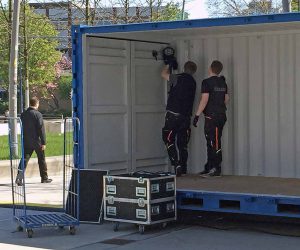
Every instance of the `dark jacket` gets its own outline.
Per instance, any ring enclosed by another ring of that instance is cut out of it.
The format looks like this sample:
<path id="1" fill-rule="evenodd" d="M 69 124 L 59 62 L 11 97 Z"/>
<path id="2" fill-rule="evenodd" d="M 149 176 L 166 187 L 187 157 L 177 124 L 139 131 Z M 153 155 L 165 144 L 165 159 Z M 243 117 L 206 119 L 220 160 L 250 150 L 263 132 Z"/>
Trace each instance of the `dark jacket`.
<path id="1" fill-rule="evenodd" d="M 171 74 L 169 84 L 170 82 L 171 87 L 168 98 L 167 105 L 167 111 L 171 111 L 188 117 L 192 115 L 192 112 L 195 95 L 196 87 L 196 82 L 192 76 L 188 74 L 184 73 L 180 74 Z"/>
<path id="2" fill-rule="evenodd" d="M 224 77 L 213 76 L 204 80 L 203 79 L 201 92 L 204 93 L 209 93 L 209 99 L 204 111 L 205 116 L 206 115 L 219 114 L 226 114 L 225 96 L 228 92 L 228 88 Z"/>
<path id="3" fill-rule="evenodd" d="M 33 149 L 40 147 L 42 146 L 40 145 L 46 145 L 46 137 L 44 124 L 42 114 L 38 111 L 30 107 L 28 109 L 21 114 L 21 118 L 23 127 L 24 139 L 24 148 Z"/>

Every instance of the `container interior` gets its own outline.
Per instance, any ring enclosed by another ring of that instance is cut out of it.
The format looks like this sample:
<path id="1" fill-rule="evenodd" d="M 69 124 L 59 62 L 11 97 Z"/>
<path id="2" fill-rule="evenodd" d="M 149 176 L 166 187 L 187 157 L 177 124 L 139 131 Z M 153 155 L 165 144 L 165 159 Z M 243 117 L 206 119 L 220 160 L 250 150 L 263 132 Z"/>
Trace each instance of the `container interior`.
<path id="1" fill-rule="evenodd" d="M 223 150 L 223 159 L 222 170 L 224 175 L 300 178 L 300 46 L 300 22 L 282 23 L 185 29 L 105 34 L 87 34 L 84 38 L 83 48 L 84 60 L 83 79 L 85 168 L 93 168 L 109 170 L 113 173 L 122 173 L 141 170 L 154 171 L 168 171 L 168 162 L 165 149 L 161 138 L 161 131 L 164 121 L 164 113 L 167 94 L 167 84 L 161 80 L 160 71 L 163 64 L 161 58 L 155 59 L 152 55 L 153 50 L 160 51 L 169 44 L 176 49 L 176 54 L 181 70 L 185 61 L 191 60 L 197 63 L 198 70 L 195 76 L 197 87 L 194 109 L 196 110 L 199 100 L 202 80 L 206 77 L 209 64 L 216 59 L 221 61 L 225 67 L 222 73 L 226 78 L 229 89 L 230 100 L 227 113 L 228 120 L 223 132 L 222 146 Z M 188 169 L 190 173 L 196 173 L 202 170 L 206 161 L 206 145 L 203 129 L 203 116 L 197 128 L 192 128 L 192 135 L 189 147 L 190 151 Z"/>
<path id="2" fill-rule="evenodd" d="M 201 190 L 218 192 L 223 193 L 233 193 L 256 194 L 272 195 L 295 196 L 300 196 L 300 183 L 299 179 L 293 178 L 264 177 L 260 176 L 226 176 L 215 178 L 207 178 L 201 177 L 197 175 L 188 175 L 181 178 L 177 178 L 177 189 L 190 190 Z"/>

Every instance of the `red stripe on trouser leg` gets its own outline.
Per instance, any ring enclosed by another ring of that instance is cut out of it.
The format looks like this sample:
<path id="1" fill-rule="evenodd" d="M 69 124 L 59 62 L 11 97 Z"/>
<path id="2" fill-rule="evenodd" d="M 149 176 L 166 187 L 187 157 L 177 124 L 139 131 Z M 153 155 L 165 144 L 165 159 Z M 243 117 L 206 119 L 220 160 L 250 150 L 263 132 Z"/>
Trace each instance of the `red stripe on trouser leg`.
<path id="1" fill-rule="evenodd" d="M 168 141 L 171 142 L 170 139 L 172 132 L 172 130 L 171 130 L 167 138 Z"/>
<path id="2" fill-rule="evenodd" d="M 218 129 L 216 126 L 216 150 L 220 149 L 219 148 L 218 135 Z"/>

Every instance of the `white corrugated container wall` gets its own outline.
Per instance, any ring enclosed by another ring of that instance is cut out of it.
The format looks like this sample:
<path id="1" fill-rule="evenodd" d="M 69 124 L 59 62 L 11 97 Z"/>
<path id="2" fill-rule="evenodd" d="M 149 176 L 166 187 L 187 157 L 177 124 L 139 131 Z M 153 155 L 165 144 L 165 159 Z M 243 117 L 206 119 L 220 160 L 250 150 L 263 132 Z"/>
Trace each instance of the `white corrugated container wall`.
<path id="1" fill-rule="evenodd" d="M 241 175 L 279 177 L 300 177 L 300 103 L 299 99 L 300 93 L 300 31 L 293 31 L 284 31 L 278 32 L 218 35 L 193 39 L 176 40 L 176 45 L 181 63 L 187 60 L 194 60 L 198 66 L 196 77 L 198 84 L 196 100 L 194 109 L 196 110 L 201 90 L 201 82 L 207 75 L 208 66 L 212 60 L 217 59 L 223 62 L 224 66 L 223 74 L 226 76 L 231 99 L 227 111 L 228 120 L 223 133 L 223 173 L 227 175 Z M 198 128 L 194 128 L 190 147 L 190 166 L 193 172 L 201 171 L 206 161 L 205 142 L 203 130 L 203 118 Z"/>
<path id="2" fill-rule="evenodd" d="M 231 99 L 227 111 L 228 120 L 224 129 L 222 142 L 223 150 L 223 173 L 227 175 L 242 175 L 276 177 L 300 177 L 300 100 L 296 97 L 300 96 L 300 27 L 299 23 L 289 24 L 279 24 L 275 23 L 264 25 L 250 25 L 222 28 L 207 28 L 158 31 L 153 32 L 149 31 L 132 33 L 117 33 L 106 35 L 110 37 L 116 37 L 128 39 L 149 39 L 164 42 L 168 41 L 176 48 L 178 59 L 181 67 L 186 60 L 194 60 L 198 66 L 196 77 L 198 84 L 194 110 L 199 101 L 201 82 L 207 75 L 208 66 L 213 60 L 217 59 L 223 62 L 224 68 L 223 74 L 226 76 Z M 203 118 L 201 118 L 198 128 L 193 128 L 190 149 L 189 167 L 191 172 L 196 173 L 202 170 L 206 160 L 206 144 L 203 131 Z M 157 124 L 159 128 L 164 124 Z"/>

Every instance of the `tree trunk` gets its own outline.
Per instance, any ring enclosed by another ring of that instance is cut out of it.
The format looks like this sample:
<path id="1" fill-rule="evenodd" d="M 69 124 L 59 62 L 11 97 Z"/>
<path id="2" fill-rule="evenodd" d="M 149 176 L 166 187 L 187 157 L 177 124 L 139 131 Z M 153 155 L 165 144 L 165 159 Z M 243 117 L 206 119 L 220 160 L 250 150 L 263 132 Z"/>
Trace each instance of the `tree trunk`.
<path id="1" fill-rule="evenodd" d="M 96 11 L 97 5 L 96 0 L 94 0 L 94 5 L 92 9 L 91 14 L 90 22 L 93 27 L 95 25 L 95 21 Z"/>
<path id="2" fill-rule="evenodd" d="M 125 23 L 128 23 L 129 17 L 129 0 L 125 0 L 125 7 L 124 5 L 125 9 L 125 17 L 124 20 L 125 18 Z"/>
<path id="3" fill-rule="evenodd" d="M 182 9 L 181 16 L 181 20 L 184 20 L 185 18 L 185 0 L 182 0 Z"/>
<path id="4" fill-rule="evenodd" d="M 26 10 L 26 0 L 24 0 L 23 3 L 23 30 L 24 56 L 24 71 L 25 89 L 25 108 L 26 110 L 29 106 L 29 73 L 28 60 L 29 60 L 28 56 L 28 52 L 27 33 L 27 29 Z"/>
<path id="5" fill-rule="evenodd" d="M 12 122 L 11 129 L 11 136 L 13 145 L 11 153 L 15 157 L 19 157 L 17 144 L 18 140 L 17 133 L 17 101 L 18 69 L 18 57 L 19 47 L 18 49 L 19 41 L 19 20 L 20 8 L 20 4 L 19 0 L 14 0 L 14 6 L 13 19 L 12 28 L 10 57 L 9 70 L 9 116 L 14 118 Z"/>
<path id="6" fill-rule="evenodd" d="M 86 0 L 85 4 L 86 4 L 85 8 L 86 6 L 85 11 L 85 19 L 86 25 L 89 25 L 89 0 Z"/>
<path id="7" fill-rule="evenodd" d="M 11 35 L 12 19 L 12 0 L 9 0 L 8 3 L 9 12 L 8 15 L 8 62 L 10 59 L 10 51 L 11 39 Z"/>
<path id="8" fill-rule="evenodd" d="M 289 12 L 291 12 L 291 0 L 282 0 L 283 11 L 284 13 Z"/>
<path id="9" fill-rule="evenodd" d="M 71 45 L 71 34 L 72 18 L 72 4 L 70 0 L 68 2 L 68 21 L 67 25 L 68 35 L 68 55 L 70 59 L 71 57 L 72 52 Z"/>
<path id="10" fill-rule="evenodd" d="M 150 12 L 150 20 L 152 23 L 153 19 L 153 0 L 150 0 L 149 4 Z"/>

